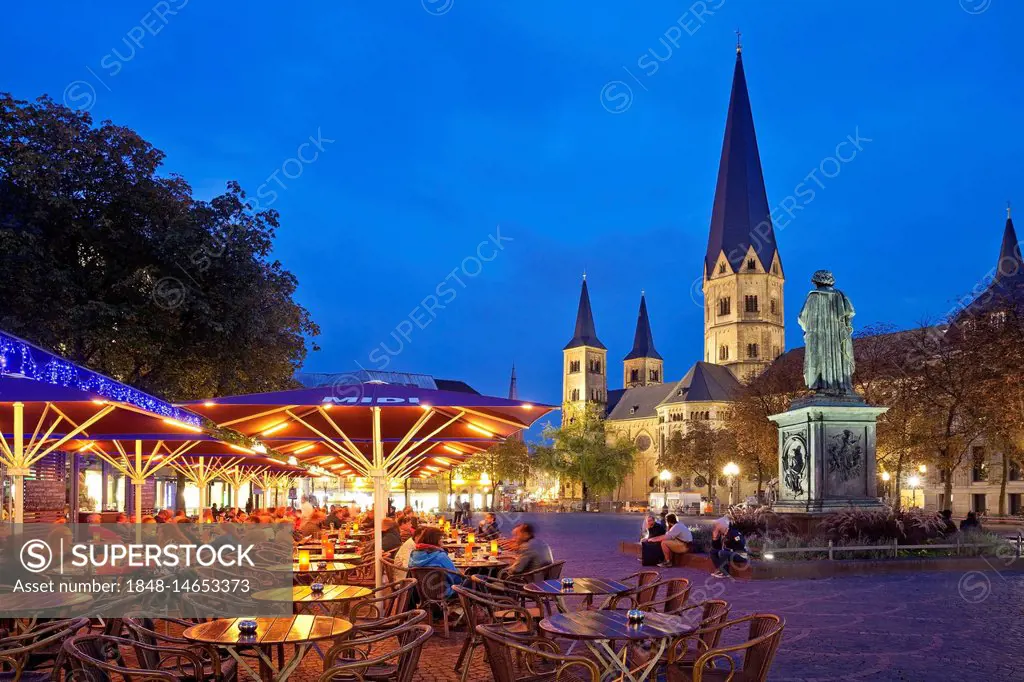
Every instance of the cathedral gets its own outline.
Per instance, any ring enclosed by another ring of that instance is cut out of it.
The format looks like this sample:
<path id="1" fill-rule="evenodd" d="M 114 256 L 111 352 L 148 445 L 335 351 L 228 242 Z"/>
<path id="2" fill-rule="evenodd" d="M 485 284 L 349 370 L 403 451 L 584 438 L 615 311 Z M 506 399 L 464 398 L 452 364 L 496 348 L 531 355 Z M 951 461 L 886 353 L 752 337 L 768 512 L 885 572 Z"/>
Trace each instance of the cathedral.
<path id="1" fill-rule="evenodd" d="M 660 501 L 664 493 L 656 462 L 674 432 L 685 432 L 692 420 L 708 420 L 712 426 L 720 425 L 730 411 L 730 402 L 742 379 L 761 371 L 784 352 L 783 268 L 770 216 L 740 48 L 738 47 L 703 271 L 704 319 L 704 355 L 678 380 L 666 380 L 663 357 L 656 350 L 645 296 L 641 294 L 633 346 L 622 362 L 622 389 L 608 390 L 608 350 L 598 338 L 586 280 L 584 275 L 573 336 L 563 349 L 563 418 L 570 418 L 589 404 L 596 404 L 605 416 L 609 437 L 626 436 L 636 444 L 638 455 L 635 469 L 608 501 L 647 504 L 653 494 Z M 706 487 L 683 472 L 676 472 L 667 495 L 670 506 L 696 501 Z M 723 502 L 729 495 L 723 486 L 715 491 Z"/>

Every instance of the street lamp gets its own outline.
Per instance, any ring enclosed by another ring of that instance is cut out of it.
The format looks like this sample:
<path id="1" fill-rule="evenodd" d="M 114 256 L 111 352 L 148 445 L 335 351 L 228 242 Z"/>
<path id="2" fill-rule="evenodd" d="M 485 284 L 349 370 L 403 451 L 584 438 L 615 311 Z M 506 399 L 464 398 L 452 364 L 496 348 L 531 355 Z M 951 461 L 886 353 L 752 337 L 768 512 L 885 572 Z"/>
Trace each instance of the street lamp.
<path id="1" fill-rule="evenodd" d="M 729 493 L 729 505 L 732 506 L 733 502 L 733 492 L 734 482 L 740 471 L 738 465 L 732 462 L 728 462 L 723 468 L 723 473 L 727 478 Z"/>
<path id="2" fill-rule="evenodd" d="M 667 514 L 668 510 L 667 499 L 667 494 L 668 484 L 672 477 L 672 474 L 666 468 L 659 473 L 659 479 L 663 485 L 663 513 Z"/>
<path id="3" fill-rule="evenodd" d="M 884 487 L 884 495 L 886 499 L 890 498 L 889 482 L 891 479 L 891 475 L 888 471 L 883 471 L 880 475 L 882 482 L 886 484 Z"/>
<path id="4" fill-rule="evenodd" d="M 918 469 L 921 474 L 923 474 L 927 473 L 927 466 L 924 464 L 920 464 L 922 465 L 919 465 Z"/>
<path id="5" fill-rule="evenodd" d="M 916 490 L 920 485 L 921 481 L 920 477 L 916 475 L 911 475 L 913 476 L 908 477 L 907 481 L 912 490 L 912 506 L 916 507 Z"/>

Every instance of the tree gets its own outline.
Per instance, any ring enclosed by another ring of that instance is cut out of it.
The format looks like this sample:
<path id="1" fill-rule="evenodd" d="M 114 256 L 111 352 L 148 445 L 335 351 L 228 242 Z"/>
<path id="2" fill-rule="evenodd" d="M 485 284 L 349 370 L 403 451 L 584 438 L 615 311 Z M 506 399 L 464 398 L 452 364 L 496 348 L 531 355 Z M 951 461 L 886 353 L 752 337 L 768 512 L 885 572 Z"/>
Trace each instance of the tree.
<path id="1" fill-rule="evenodd" d="M 609 443 L 609 439 L 599 407 L 588 404 L 586 408 L 567 420 L 558 429 L 548 424 L 543 434 L 552 444 L 536 446 L 533 462 L 542 470 L 568 480 L 579 482 L 581 486 L 584 510 L 588 510 L 591 495 L 614 491 L 632 470 L 636 452 L 636 446 L 625 436 L 615 434 L 613 442 Z"/>
<path id="2" fill-rule="evenodd" d="M 488 449 L 471 457 L 462 467 L 465 474 L 477 476 L 486 472 L 491 482 L 491 498 L 489 509 L 493 511 L 495 506 L 496 492 L 499 482 L 524 480 L 529 474 L 531 461 L 529 452 L 525 443 L 516 439 L 508 439 L 492 446 Z"/>
<path id="3" fill-rule="evenodd" d="M 74 112 L 44 97 L 31 104 L 0 92 L 0 267 L 5 275 L 0 280 L 0 327 L 126 383 L 173 400 L 292 387 L 292 376 L 306 355 L 305 339 L 319 332 L 306 310 L 293 301 L 297 279 L 270 255 L 279 217 L 275 211 L 249 212 L 241 186 L 229 181 L 226 192 L 207 202 L 195 200 L 184 178 L 158 174 L 165 155 L 129 129 L 106 122 L 94 128 L 89 114 Z"/>
<path id="4" fill-rule="evenodd" d="M 709 500 L 714 499 L 714 486 L 724 466 L 736 451 L 735 439 L 729 429 L 713 427 L 707 420 L 690 419 L 686 430 L 672 447 L 666 449 L 658 461 L 658 467 L 677 473 L 686 471 L 691 472 L 706 482 Z"/>
<path id="5" fill-rule="evenodd" d="M 734 435 L 737 463 L 742 470 L 757 475 L 757 494 L 760 499 L 765 480 L 777 476 L 779 467 L 778 460 L 778 427 L 767 417 L 787 411 L 794 397 L 807 391 L 803 383 L 802 368 L 802 353 L 785 353 L 763 372 L 752 377 L 737 396 L 727 426 Z"/>

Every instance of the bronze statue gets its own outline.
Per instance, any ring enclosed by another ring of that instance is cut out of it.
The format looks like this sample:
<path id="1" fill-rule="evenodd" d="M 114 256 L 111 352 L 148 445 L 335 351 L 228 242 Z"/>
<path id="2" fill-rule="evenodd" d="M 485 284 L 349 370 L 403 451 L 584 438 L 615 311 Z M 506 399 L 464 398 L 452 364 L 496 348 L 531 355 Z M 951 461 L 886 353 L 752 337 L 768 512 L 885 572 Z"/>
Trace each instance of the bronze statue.
<path id="1" fill-rule="evenodd" d="M 818 393 L 837 396 L 854 395 L 852 381 L 854 362 L 851 320 L 855 313 L 852 304 L 845 294 L 834 288 L 834 278 L 831 272 L 819 269 L 811 279 L 817 288 L 809 293 L 798 320 L 804 332 L 805 345 L 804 376 L 807 387 Z"/>

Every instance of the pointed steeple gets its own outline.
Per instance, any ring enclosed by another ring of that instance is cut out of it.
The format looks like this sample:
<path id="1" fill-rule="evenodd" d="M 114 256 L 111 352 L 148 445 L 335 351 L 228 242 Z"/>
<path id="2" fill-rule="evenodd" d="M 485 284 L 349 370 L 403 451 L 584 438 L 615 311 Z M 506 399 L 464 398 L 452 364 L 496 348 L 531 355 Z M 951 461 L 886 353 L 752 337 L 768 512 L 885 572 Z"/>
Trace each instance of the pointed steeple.
<path id="1" fill-rule="evenodd" d="M 777 249 L 764 182 L 742 60 L 742 49 L 738 42 L 733 81 L 716 189 L 705 263 L 705 275 L 710 278 L 720 254 L 724 252 L 734 271 L 738 271 L 752 245 L 764 269 L 770 268 Z"/>
<path id="2" fill-rule="evenodd" d="M 514 362 L 512 365 L 508 398 L 511 400 L 518 400 L 517 381 L 515 366 Z"/>
<path id="3" fill-rule="evenodd" d="M 1009 279 L 1024 279 L 1024 262 L 1021 250 L 1012 220 L 1010 207 L 1007 205 L 1007 215 L 995 278 L 997 282 Z"/>
<path id="4" fill-rule="evenodd" d="M 584 346 L 602 349 L 606 348 L 597 338 L 587 285 L 586 276 L 584 274 L 579 302 L 574 335 L 566 345 L 563 350 Z"/>
<path id="5" fill-rule="evenodd" d="M 661 360 L 662 358 L 655 348 L 644 294 L 642 293 L 640 303 L 632 351 L 623 359 L 628 360 L 638 358 L 653 358 Z"/>

